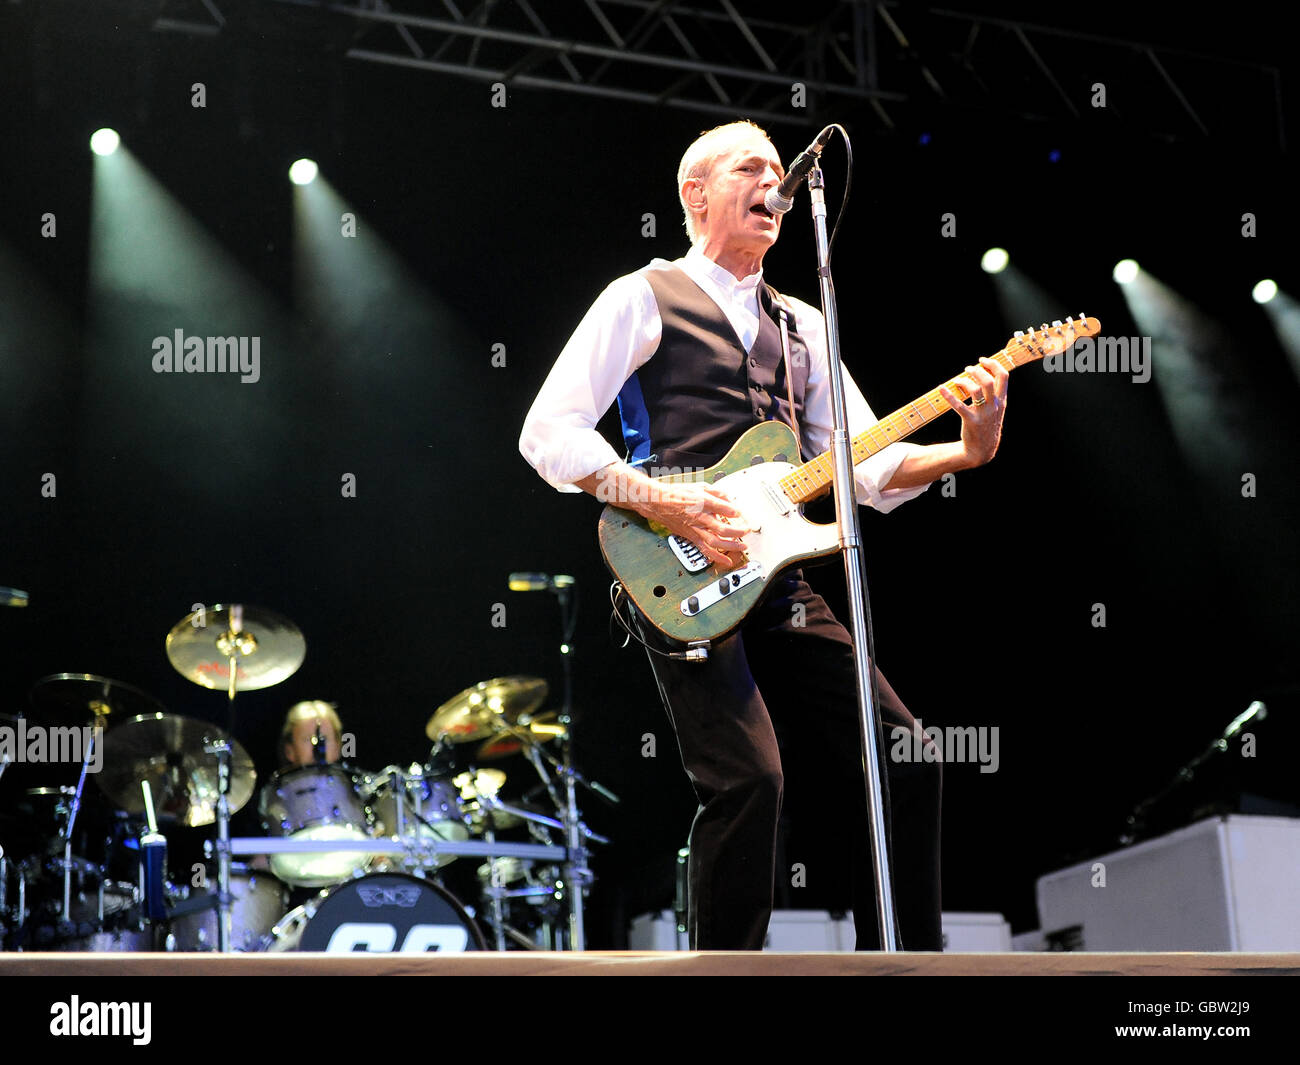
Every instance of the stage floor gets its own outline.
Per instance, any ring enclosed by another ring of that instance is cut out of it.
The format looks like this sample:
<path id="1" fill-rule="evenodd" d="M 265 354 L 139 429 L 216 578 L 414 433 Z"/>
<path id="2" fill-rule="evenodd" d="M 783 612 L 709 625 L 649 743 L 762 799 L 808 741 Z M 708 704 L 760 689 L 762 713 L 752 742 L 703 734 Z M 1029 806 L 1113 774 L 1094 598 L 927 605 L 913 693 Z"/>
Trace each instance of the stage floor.
<path id="1" fill-rule="evenodd" d="M 869 953 L 594 952 L 576 953 L 472 952 L 456 954 L 365 954 L 341 955 L 310 953 L 256 954 L 106 953 L 0 953 L 0 976 L 550 976 L 1065 976 L 1098 975 L 1125 976 L 1300 975 L 1300 953 L 991 953 L 987 954 Z"/>

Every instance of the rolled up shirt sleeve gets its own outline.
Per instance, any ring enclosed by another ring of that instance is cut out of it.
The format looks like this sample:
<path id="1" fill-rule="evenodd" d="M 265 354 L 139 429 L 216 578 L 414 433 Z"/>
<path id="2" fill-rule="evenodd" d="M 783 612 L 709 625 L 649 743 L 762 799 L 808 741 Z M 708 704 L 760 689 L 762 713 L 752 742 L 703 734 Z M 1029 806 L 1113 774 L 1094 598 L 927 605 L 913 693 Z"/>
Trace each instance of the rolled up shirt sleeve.
<path id="1" fill-rule="evenodd" d="M 574 483 L 622 458 L 596 428 L 629 377 L 656 352 L 662 335 L 662 323 L 650 285 L 641 274 L 630 274 L 613 281 L 595 301 L 562 350 L 526 416 L 518 444 L 522 455 L 545 481 L 561 492 L 580 492 Z"/>
<path id="2" fill-rule="evenodd" d="M 801 426 L 805 456 L 810 458 L 830 449 L 833 426 L 831 391 L 824 323 L 820 312 L 800 301 L 786 298 L 795 315 L 796 326 L 809 351 L 810 365 Z M 906 457 L 921 450 L 921 446 L 898 440 L 855 466 L 855 496 L 859 503 L 885 513 L 923 493 L 929 485 L 901 489 L 885 488 Z M 845 398 L 851 439 L 872 426 L 878 421 L 846 367 L 844 373 Z"/>

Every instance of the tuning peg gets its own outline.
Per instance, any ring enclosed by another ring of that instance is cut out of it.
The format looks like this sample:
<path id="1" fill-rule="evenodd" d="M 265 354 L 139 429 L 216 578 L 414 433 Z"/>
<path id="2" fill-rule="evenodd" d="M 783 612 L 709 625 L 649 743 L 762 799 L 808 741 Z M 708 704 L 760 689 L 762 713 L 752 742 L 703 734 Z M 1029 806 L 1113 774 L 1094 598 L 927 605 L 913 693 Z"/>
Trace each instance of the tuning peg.
<path id="1" fill-rule="evenodd" d="M 1023 330 L 1016 330 L 1014 334 L 1014 339 L 1019 339 L 1023 338 L 1024 334 Z"/>
<path id="2" fill-rule="evenodd" d="M 1081 312 L 1078 317 L 1081 322 L 1086 322 L 1086 315 Z"/>
<path id="3" fill-rule="evenodd" d="M 1046 322 L 1041 325 L 1041 327 L 1042 331 L 1046 332 L 1047 331 L 1049 327 Z"/>
<path id="4" fill-rule="evenodd" d="M 1052 326 L 1059 329 L 1062 325 L 1062 322 L 1059 320 L 1053 320 Z"/>

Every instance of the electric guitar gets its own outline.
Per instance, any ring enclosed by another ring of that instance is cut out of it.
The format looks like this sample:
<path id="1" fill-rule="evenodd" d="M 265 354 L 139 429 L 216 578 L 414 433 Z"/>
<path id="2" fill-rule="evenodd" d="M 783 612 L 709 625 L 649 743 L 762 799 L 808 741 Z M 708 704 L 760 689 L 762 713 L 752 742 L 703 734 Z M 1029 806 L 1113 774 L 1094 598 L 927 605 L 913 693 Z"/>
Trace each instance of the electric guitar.
<path id="1" fill-rule="evenodd" d="M 685 644 L 716 640 L 735 629 L 761 599 L 773 577 L 798 563 L 839 552 L 838 525 L 812 523 L 802 516 L 802 505 L 830 490 L 833 481 L 831 452 L 798 466 L 787 459 L 799 453 L 794 431 L 782 421 L 767 421 L 747 430 L 719 463 L 703 470 L 657 478 L 664 482 L 706 482 L 715 484 L 735 502 L 755 531 L 745 537 L 746 563 L 731 569 L 709 562 L 696 545 L 632 511 L 608 504 L 602 513 L 598 531 L 603 558 L 644 619 L 662 635 Z M 1078 338 L 1094 336 L 1101 330 L 1097 318 L 1080 317 L 1018 332 L 993 358 L 1009 370 L 1068 350 Z M 951 408 L 935 388 L 851 439 L 852 458 L 855 465 L 907 436 Z M 954 378 L 945 387 L 965 401 L 969 391 Z"/>

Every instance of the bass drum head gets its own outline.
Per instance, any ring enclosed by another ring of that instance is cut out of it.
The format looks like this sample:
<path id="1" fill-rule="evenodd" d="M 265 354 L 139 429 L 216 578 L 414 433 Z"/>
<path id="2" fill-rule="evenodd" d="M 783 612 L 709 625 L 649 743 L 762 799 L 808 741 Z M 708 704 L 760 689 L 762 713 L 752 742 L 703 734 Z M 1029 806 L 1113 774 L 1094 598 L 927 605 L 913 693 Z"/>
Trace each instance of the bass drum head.
<path id="1" fill-rule="evenodd" d="M 284 918 L 277 927 L 278 938 L 294 942 L 273 949 L 331 953 L 407 953 L 480 951 L 488 949 L 481 931 L 459 902 L 449 893 L 433 883 L 405 874 L 384 873 L 356 879 L 330 890 L 320 898 Z"/>

